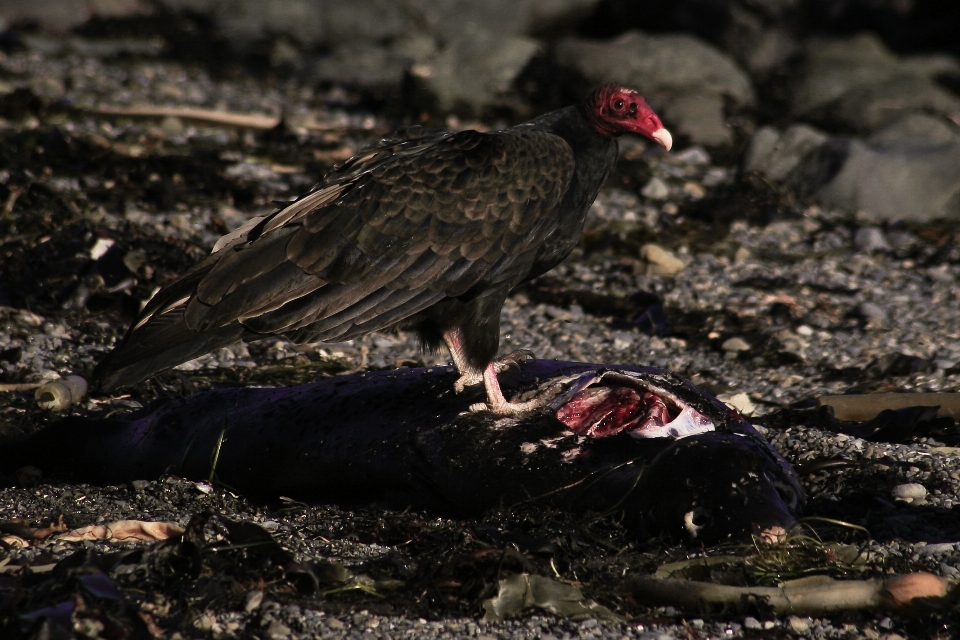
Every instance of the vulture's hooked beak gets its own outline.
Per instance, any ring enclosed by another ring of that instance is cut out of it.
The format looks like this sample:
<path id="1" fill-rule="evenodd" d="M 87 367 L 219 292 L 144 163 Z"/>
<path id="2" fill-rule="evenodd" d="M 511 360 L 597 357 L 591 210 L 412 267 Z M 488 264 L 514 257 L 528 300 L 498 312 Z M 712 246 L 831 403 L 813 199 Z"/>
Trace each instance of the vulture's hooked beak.
<path id="1" fill-rule="evenodd" d="M 662 146 L 667 152 L 672 148 L 672 137 L 669 131 L 665 128 L 662 127 L 650 134 L 650 138 L 652 139 Z"/>

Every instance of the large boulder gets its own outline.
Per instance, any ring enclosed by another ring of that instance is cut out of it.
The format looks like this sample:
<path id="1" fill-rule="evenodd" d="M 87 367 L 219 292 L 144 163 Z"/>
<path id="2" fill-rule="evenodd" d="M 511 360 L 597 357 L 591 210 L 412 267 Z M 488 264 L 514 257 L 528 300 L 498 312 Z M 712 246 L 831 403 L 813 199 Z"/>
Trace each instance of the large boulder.
<path id="1" fill-rule="evenodd" d="M 787 184 L 829 206 L 855 212 L 863 219 L 877 222 L 898 220 L 925 221 L 936 219 L 960 219 L 960 130 L 945 120 L 922 114 L 906 114 L 896 121 L 867 138 L 831 137 L 807 125 L 793 125 L 782 133 L 765 126 L 754 135 L 744 159 L 744 170 L 761 172 L 773 180 Z"/>
<path id="2" fill-rule="evenodd" d="M 899 57 L 890 52 L 875 35 L 862 34 L 842 39 L 811 39 L 806 46 L 806 68 L 803 77 L 794 88 L 793 112 L 796 116 L 811 119 L 826 126 L 861 132 L 871 132 L 890 124 L 906 113 L 926 111 L 936 113 L 960 120 L 960 98 L 940 86 L 936 77 L 946 74 L 960 74 L 960 61 L 948 55 L 925 55 Z"/>
<path id="3" fill-rule="evenodd" d="M 439 54 L 412 67 L 411 72 L 419 87 L 432 97 L 438 109 L 443 112 L 454 111 L 463 115 L 474 116 L 480 115 L 484 110 L 510 103 L 512 84 L 541 48 L 536 40 L 524 36 L 496 33 L 487 30 L 469 29 L 447 45 Z"/>
<path id="4" fill-rule="evenodd" d="M 655 35 L 632 31 L 608 41 L 569 39 L 558 42 L 555 52 L 559 64 L 575 69 L 593 84 L 615 81 L 639 88 L 677 132 L 690 138 L 691 142 L 708 145 L 719 145 L 733 142 L 732 133 L 725 121 L 724 104 L 727 99 L 737 106 L 752 106 L 756 99 L 750 80 L 731 58 L 710 45 L 692 36 L 683 34 Z"/>
<path id="5" fill-rule="evenodd" d="M 0 32 L 17 22 L 36 23 L 51 32 L 62 33 L 82 24 L 93 17 L 105 18 L 128 18 L 139 15 L 149 15 L 153 9 L 150 2 L 145 0 L 87 0 L 82 2 L 77 0 L 3 0 L 0 4 Z"/>
<path id="6" fill-rule="evenodd" d="M 960 132 L 940 121 L 927 115 L 910 114 L 865 140 L 852 139 L 843 151 L 845 157 L 840 170 L 828 183 L 816 191 L 815 196 L 825 204 L 856 211 L 864 218 L 875 221 L 908 220 L 921 222 L 936 219 L 960 219 Z M 836 158 L 823 158 L 820 162 L 835 163 Z"/>
<path id="7" fill-rule="evenodd" d="M 445 0 L 160 0 L 160 4 L 173 11 L 188 10 L 194 13 L 209 15 L 225 37 L 240 47 L 265 36 L 287 36 L 306 46 L 335 46 L 360 42 L 382 44 L 415 32 L 429 34 L 444 44 L 457 40 L 464 31 L 477 28 L 502 35 L 530 35 L 571 28 L 592 11 L 597 0 Z"/>

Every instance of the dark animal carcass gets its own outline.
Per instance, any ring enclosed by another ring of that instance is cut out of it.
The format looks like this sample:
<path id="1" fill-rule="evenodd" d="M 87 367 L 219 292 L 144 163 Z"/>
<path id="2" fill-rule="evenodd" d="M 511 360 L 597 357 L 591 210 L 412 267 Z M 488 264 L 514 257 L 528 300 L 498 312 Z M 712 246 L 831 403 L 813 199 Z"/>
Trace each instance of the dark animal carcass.
<path id="1" fill-rule="evenodd" d="M 107 483 L 155 478 L 167 472 L 201 481 L 212 474 L 226 485 L 252 496 L 270 499 L 282 495 L 298 499 L 349 505 L 377 503 L 399 508 L 411 506 L 441 515 L 469 517 L 498 506 L 530 501 L 581 511 L 622 510 L 627 520 L 645 534 L 665 533 L 703 543 L 791 525 L 802 504 L 802 491 L 794 471 L 740 415 L 674 374 L 651 368 L 535 360 L 502 375 L 504 388 L 519 395 L 553 395 L 547 406 L 529 417 L 509 417 L 464 411 L 465 399 L 452 391 L 455 368 L 400 369 L 332 378 L 293 388 L 218 389 L 163 403 L 129 419 L 69 418 L 0 449 L 0 469 L 7 474 L 28 463 L 49 472 L 67 472 L 78 480 Z"/>

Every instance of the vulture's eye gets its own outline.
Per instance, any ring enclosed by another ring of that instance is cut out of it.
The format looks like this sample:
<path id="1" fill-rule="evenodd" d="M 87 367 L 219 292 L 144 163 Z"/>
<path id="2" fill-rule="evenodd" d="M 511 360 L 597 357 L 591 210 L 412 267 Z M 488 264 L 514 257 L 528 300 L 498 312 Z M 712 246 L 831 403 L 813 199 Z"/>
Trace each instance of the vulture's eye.
<path id="1" fill-rule="evenodd" d="M 615 109 L 619 110 L 623 109 L 624 105 L 624 101 L 622 100 L 617 100 L 614 104 Z"/>

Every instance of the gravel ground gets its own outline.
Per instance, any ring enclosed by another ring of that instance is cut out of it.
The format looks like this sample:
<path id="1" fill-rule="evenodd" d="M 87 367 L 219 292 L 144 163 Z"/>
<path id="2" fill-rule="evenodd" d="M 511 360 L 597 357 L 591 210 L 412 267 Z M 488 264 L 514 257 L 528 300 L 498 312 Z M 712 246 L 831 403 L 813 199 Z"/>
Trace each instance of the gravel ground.
<path id="1" fill-rule="evenodd" d="M 755 407 L 754 420 L 789 461 L 804 465 L 811 514 L 866 527 L 876 572 L 926 569 L 944 577 L 960 578 L 960 458 L 950 441 L 920 438 L 908 444 L 874 443 L 828 431 L 812 400 L 823 394 L 851 391 L 957 391 L 960 384 L 959 295 L 960 229 L 948 224 L 865 226 L 854 215 L 803 203 L 693 146 L 665 155 L 634 140 L 623 143 L 621 166 L 598 198 L 582 245 L 562 266 L 508 298 L 502 318 L 503 351 L 528 347 L 541 358 L 646 364 L 676 371 L 716 394 L 746 393 Z M 0 144 L 0 383 L 31 383 L 73 373 L 88 374 L 154 289 L 206 253 L 219 236 L 280 200 L 304 190 L 332 165 L 395 124 L 341 91 L 317 92 L 292 80 L 230 75 L 214 77 L 201 69 L 159 59 L 96 59 L 68 53 L 50 57 L 30 48 L 0 55 L 0 83 L 4 89 Z M 960 619 L 953 611 L 935 619 L 852 613 L 825 619 L 716 613 L 701 617 L 639 606 L 615 586 L 616 578 L 687 554 L 723 551 L 680 549 L 664 541 L 634 541 L 610 519 L 563 526 L 567 541 L 575 530 L 590 536 L 561 568 L 591 596 L 630 621 L 566 620 L 535 615 L 500 623 L 480 621 L 480 589 L 412 591 L 461 553 L 505 544 L 499 534 L 522 531 L 548 537 L 552 514 L 493 514 L 482 522 L 460 523 L 414 514 L 250 502 L 223 489 L 169 478 L 127 487 L 94 487 L 49 479 L 0 491 L 0 520 L 42 526 L 63 516 L 70 527 L 128 518 L 173 521 L 185 527 L 192 516 L 207 509 L 260 524 L 299 559 L 360 567 L 387 597 L 373 596 L 362 589 L 301 597 L 267 568 L 239 577 L 205 557 L 196 577 L 177 576 L 155 544 L 109 570 L 135 615 L 155 637 L 519 638 L 840 638 L 955 637 Z M 446 362 L 447 355 L 420 354 L 411 335 L 395 331 L 341 344 L 295 345 L 276 339 L 219 350 L 114 397 L 93 396 L 74 409 L 78 414 L 107 416 L 168 396 L 224 384 L 290 384 L 356 368 L 374 369 Z M 187 106 L 286 116 L 288 127 L 262 132 L 197 124 L 181 118 L 125 118 L 95 114 L 95 106 L 132 104 Z M 51 542 L 0 551 L 4 563 L 40 565 L 56 562 L 82 549 L 90 558 L 116 552 L 117 544 Z M 37 407 L 30 391 L 0 395 L 0 429 L 6 439 L 57 419 Z M 14 584 L 4 574 L 0 592 L 19 598 L 21 613 L 59 601 L 37 580 Z M 926 489 L 910 503 L 894 498 L 894 488 L 912 482 Z M 394 597 L 377 573 L 408 578 Z M 826 528 L 821 535 L 846 542 L 853 534 Z M 424 569 L 429 553 L 439 554 L 431 570 Z M 214 588 L 218 575 L 234 581 Z"/>

